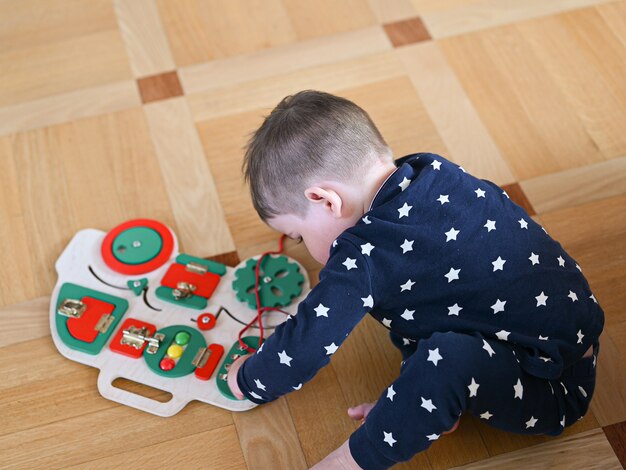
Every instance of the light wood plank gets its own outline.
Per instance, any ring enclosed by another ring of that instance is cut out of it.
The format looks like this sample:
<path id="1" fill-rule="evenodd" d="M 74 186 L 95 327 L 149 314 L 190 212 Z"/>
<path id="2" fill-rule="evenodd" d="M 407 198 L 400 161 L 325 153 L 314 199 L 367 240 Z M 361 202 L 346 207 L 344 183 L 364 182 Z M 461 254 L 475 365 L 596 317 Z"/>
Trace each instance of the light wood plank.
<path id="1" fill-rule="evenodd" d="M 448 155 L 448 150 L 441 138 L 424 105 L 408 78 L 404 76 L 342 90 L 341 95 L 353 101 L 369 114 L 397 158 L 416 152 L 427 151 Z"/>
<path id="2" fill-rule="evenodd" d="M 626 2 L 622 0 L 599 5 L 595 8 L 600 14 L 605 22 L 609 27 L 612 33 L 617 37 L 618 37 L 624 47 L 626 47 Z"/>
<path id="3" fill-rule="evenodd" d="M 605 324 L 613 324 L 626 320 L 626 314 L 623 307 L 626 303 L 626 290 L 622 288 L 626 283 L 626 259 L 623 255 L 626 251 L 626 219 L 623 215 L 626 204 L 626 196 L 619 196 L 553 212 L 542 214 L 544 226 L 550 235 L 561 243 L 571 256 L 577 260 L 595 295 L 605 312 Z"/>
<path id="4" fill-rule="evenodd" d="M 37 0 L 19 0 L 17 1 L 4 1 L 0 3 L 0 50 L 10 50 L 27 49 L 34 46 L 75 38 L 101 31 L 114 30 L 116 26 L 114 13 L 109 0 L 92 0 L 87 3 L 81 0 L 48 0 L 44 2 Z"/>
<path id="5" fill-rule="evenodd" d="M 183 86 L 187 94 L 195 93 L 232 86 L 238 84 L 293 72 L 306 68 L 347 60 L 392 49 L 388 38 L 380 26 L 373 26 L 367 28 L 321 37 L 225 59 L 212 61 L 182 68 L 179 72 Z"/>
<path id="6" fill-rule="evenodd" d="M 3 267 L 0 271 L 0 307 L 16 303 L 36 295 L 36 289 L 34 285 L 33 261 L 26 237 L 25 208 L 19 196 L 19 186 L 17 168 L 13 156 L 13 145 L 11 140 L 7 138 L 0 138 L 0 161 L 4 162 L 0 177 L 0 257 Z"/>
<path id="7" fill-rule="evenodd" d="M 608 161 L 542 176 L 519 182 L 524 192 L 538 213 L 548 212 L 584 204 L 603 199 L 626 194 L 626 157 L 620 157 Z"/>
<path id="8" fill-rule="evenodd" d="M 422 14 L 423 19 L 434 38 L 443 38 L 525 20 L 598 4 L 606 3 L 612 0 L 559 0 L 547 2 L 540 0 L 514 0 L 504 3 L 498 0 L 483 0 L 481 1 L 472 1 L 465 5 L 460 5 L 456 2 L 452 2 L 454 7 L 444 9 L 440 7 Z M 421 3 L 432 4 L 432 0 L 413 0 L 419 12 Z"/>
<path id="9" fill-rule="evenodd" d="M 324 458 L 342 444 L 356 428 L 356 424 L 348 417 L 347 412 L 348 405 L 345 401 L 334 370 L 332 364 L 320 370 L 311 381 L 303 385 L 302 389 L 288 395 L 287 400 L 296 430 L 308 465 L 312 466 Z"/>
<path id="10" fill-rule="evenodd" d="M 285 398 L 281 398 L 273 402 L 258 407 L 250 411 L 239 413 L 233 413 L 233 419 L 239 435 L 239 439 L 247 465 L 250 470 L 279 469 L 305 469 L 307 466 Z"/>
<path id="11" fill-rule="evenodd" d="M 152 75 L 171 70 L 176 68 L 163 27 L 155 0 L 114 0 L 113 4 L 122 36 L 127 49 L 131 67 L 135 76 L 140 77 Z"/>
<path id="12" fill-rule="evenodd" d="M 624 360 L 624 350 L 620 350 L 611 337 L 610 325 L 601 337 L 600 350 L 597 366 L 597 377 L 596 390 L 591 407 L 599 422 L 603 426 L 614 424 L 626 420 L 626 364 Z"/>
<path id="13" fill-rule="evenodd" d="M 44 337 L 50 334 L 50 330 L 48 314 L 50 303 L 50 297 L 44 296 L 29 301 L 0 308 L 0 348 L 10 345 L 38 338 Z"/>
<path id="14" fill-rule="evenodd" d="M 41 468 L 66 467 L 108 457 L 113 453 L 118 454 L 155 445 L 166 445 L 174 435 L 178 438 L 193 437 L 207 431 L 233 425 L 230 412 L 202 404 L 192 403 L 176 415 L 166 420 L 131 408 L 117 405 L 103 410 L 65 419 L 60 415 L 55 422 L 0 436 L 0 457 L 4 465 L 25 468 Z M 49 396 L 47 403 L 48 408 L 53 408 L 53 402 Z M 73 387 L 81 387 L 80 383 L 75 383 Z"/>
<path id="15" fill-rule="evenodd" d="M 406 68 L 410 78 L 436 127 L 450 153 L 451 158 L 471 173 L 481 178 L 488 179 L 500 185 L 507 184 L 515 181 L 514 176 L 495 143 L 492 139 L 454 73 L 450 67 L 437 44 L 432 42 L 401 48 L 397 52 Z M 428 73 L 422 72 L 428 69 Z"/>
<path id="16" fill-rule="evenodd" d="M 176 63 L 180 66 L 184 66 L 237 55 L 294 42 L 297 38 L 286 9 L 281 0 L 236 0 L 225 2 L 218 0 L 157 0 L 161 18 L 169 40 Z"/>
<path id="17" fill-rule="evenodd" d="M 332 0 L 318 0 L 314 2 L 303 2 L 299 0 L 282 0 L 292 24 L 298 40 L 306 39 L 318 36 L 333 34 L 340 32 L 364 28 L 375 24 L 376 19 L 369 7 L 368 0 L 343 0 L 339 2 Z"/>
<path id="18" fill-rule="evenodd" d="M 77 90 L 45 97 L 37 100 L 20 102 L 12 105 L 0 107 L 0 135 L 8 134 L 37 128 L 50 126 L 79 119 L 122 110 L 140 105 L 141 102 L 135 81 L 123 81 Z"/>
<path id="19" fill-rule="evenodd" d="M 517 26 L 537 57 L 563 93 L 591 137 L 605 157 L 609 158 L 626 154 L 626 88 L 621 79 L 618 83 L 610 76 L 626 73 L 626 50 L 608 30 L 605 23 L 594 9 L 587 9 L 522 23 Z M 582 33 L 593 28 L 593 33 Z M 598 53 L 603 57 L 599 61 Z"/>
<path id="20" fill-rule="evenodd" d="M 594 143 L 556 82 L 550 78 L 543 63 L 536 57 L 523 36 L 515 26 L 505 26 L 441 41 L 442 48 L 486 126 L 518 179 L 525 179 L 586 164 L 599 162 L 605 159 Z"/>
<path id="21" fill-rule="evenodd" d="M 489 459 L 454 468 L 467 470 L 513 468 L 538 469 L 602 468 L 607 469 L 620 469 L 621 465 L 604 434 L 601 429 L 597 429 L 576 435 L 569 438 L 539 445 Z"/>
<path id="22" fill-rule="evenodd" d="M 13 303 L 49 293 L 56 282 L 54 263 L 71 238 L 81 228 L 95 228 L 107 231 L 127 219 L 141 217 L 158 218 L 176 230 L 164 185 L 150 141 L 147 125 L 140 109 L 135 108 L 117 113 L 89 118 L 62 125 L 20 133 L 12 137 L 11 153 L 17 170 L 17 184 L 19 197 L 27 216 L 25 220 L 27 252 L 38 263 L 32 266 L 34 290 L 29 297 L 16 299 Z"/>
<path id="23" fill-rule="evenodd" d="M 27 48 L 7 49 L 0 49 L 0 70 L 4 70 L 0 77 L 0 106 L 14 105 L 21 102 L 36 100 L 49 96 L 84 88 L 89 88 L 133 78 L 119 30 L 106 30 L 49 43 L 44 42 Z"/>
<path id="24" fill-rule="evenodd" d="M 369 4 L 372 11 L 380 23 L 390 23 L 414 17 L 417 15 L 416 11 L 410 0 L 369 0 Z"/>
<path id="25" fill-rule="evenodd" d="M 183 97 L 163 101 L 144 106 L 144 110 L 151 132 L 156 152 L 179 231 L 178 235 L 183 247 L 187 252 L 202 256 L 209 256 L 234 251 L 234 244 L 220 204 L 213 177 L 207 163 L 186 102 Z"/>
<path id="26" fill-rule="evenodd" d="M 231 425 L 179 438 L 175 431 L 168 431 L 169 440 L 148 446 L 114 454 L 101 459 L 88 461 L 67 468 L 74 469 L 142 468 L 146 466 L 157 465 L 164 468 L 204 468 L 226 470 L 239 470 L 247 467 L 241 451 L 235 426 Z"/>
<path id="27" fill-rule="evenodd" d="M 189 102 L 195 121 L 203 121 L 227 115 L 241 113 L 252 110 L 272 108 L 285 96 L 306 89 L 317 89 L 332 92 L 401 76 L 405 73 L 403 68 L 393 51 L 387 51 L 333 64 L 327 64 L 303 69 L 275 77 L 266 78 L 189 96 Z"/>

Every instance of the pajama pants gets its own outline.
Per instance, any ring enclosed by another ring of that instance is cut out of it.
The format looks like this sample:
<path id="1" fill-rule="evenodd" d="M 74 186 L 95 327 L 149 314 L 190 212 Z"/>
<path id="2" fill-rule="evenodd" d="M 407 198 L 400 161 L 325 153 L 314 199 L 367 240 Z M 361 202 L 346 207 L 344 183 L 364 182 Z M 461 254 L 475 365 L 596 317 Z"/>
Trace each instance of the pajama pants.
<path id="1" fill-rule="evenodd" d="M 435 333 L 429 338 L 413 343 L 415 351 L 403 361 L 400 375 L 383 393 L 363 424 L 350 438 L 350 451 L 361 468 L 370 469 L 387 468 L 426 449 L 446 431 L 452 428 L 464 412 L 468 412 L 496 428 L 520 434 L 541 434 L 558 435 L 567 427 L 585 415 L 595 387 L 595 364 L 599 344 L 594 345 L 594 355 L 582 359 L 564 371 L 561 377 L 551 380 L 534 377 L 521 369 L 511 345 L 498 340 L 486 340 L 480 335 L 449 333 Z"/>

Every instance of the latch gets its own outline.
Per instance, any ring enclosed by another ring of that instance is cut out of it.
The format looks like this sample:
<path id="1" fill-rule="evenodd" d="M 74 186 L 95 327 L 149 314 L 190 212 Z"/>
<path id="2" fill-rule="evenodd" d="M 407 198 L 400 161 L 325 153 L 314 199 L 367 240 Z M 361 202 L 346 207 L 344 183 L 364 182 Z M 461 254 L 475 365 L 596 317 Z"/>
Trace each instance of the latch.
<path id="1" fill-rule="evenodd" d="M 123 345 L 130 345 L 136 349 L 140 349 L 147 343 L 146 353 L 151 354 L 156 354 L 161 343 L 165 339 L 165 335 L 161 333 L 155 333 L 154 336 L 150 336 L 150 333 L 147 327 L 143 327 L 139 328 L 131 325 L 128 329 L 124 329 L 122 338 L 120 342 Z"/>
<path id="2" fill-rule="evenodd" d="M 185 299 L 191 297 L 196 290 L 197 286 L 193 284 L 186 282 L 178 282 L 176 288 L 172 292 L 173 297 L 177 300 Z"/>
<path id="3" fill-rule="evenodd" d="M 58 314 L 71 318 L 80 318 L 86 310 L 86 305 L 83 301 L 75 299 L 64 299 L 61 303 L 57 311 Z"/>
<path id="4" fill-rule="evenodd" d="M 199 263 L 191 261 L 189 261 L 185 266 L 186 271 L 202 275 L 206 274 L 208 271 L 208 267 Z"/>

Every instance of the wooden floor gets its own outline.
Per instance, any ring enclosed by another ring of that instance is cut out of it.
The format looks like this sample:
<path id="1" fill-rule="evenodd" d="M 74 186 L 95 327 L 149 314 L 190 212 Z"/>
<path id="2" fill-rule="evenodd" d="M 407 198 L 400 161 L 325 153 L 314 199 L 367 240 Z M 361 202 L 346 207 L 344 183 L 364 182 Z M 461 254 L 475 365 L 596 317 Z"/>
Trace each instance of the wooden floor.
<path id="1" fill-rule="evenodd" d="M 607 315 L 592 411 L 558 438 L 518 436 L 499 432 L 466 415 L 458 430 L 399 468 L 441 469 L 448 468 L 619 468 L 626 454 L 626 1 L 590 0 L 89 0 L 0 0 L 0 431 L 0 468 L 126 468 L 301 469 L 318 462 L 356 429 L 345 413 L 348 406 L 375 399 L 398 372 L 399 359 L 380 325 L 366 319 L 324 369 L 300 391 L 253 411 L 236 414 L 195 402 L 171 419 L 158 418 L 100 398 L 96 388 L 97 371 L 64 359 L 54 348 L 48 331 L 48 297 L 56 281 L 54 262 L 76 230 L 91 227 L 107 231 L 125 219 L 150 216 L 174 228 L 186 252 L 205 257 L 220 255 L 233 262 L 275 247 L 278 235 L 258 221 L 240 175 L 243 145 L 262 118 L 283 96 L 310 87 L 349 97 L 368 110 L 398 157 L 416 151 L 439 152 L 481 177 L 507 187 L 581 265 Z M 314 279 L 320 269 L 301 246 L 289 246 L 288 253 L 303 263 Z"/>

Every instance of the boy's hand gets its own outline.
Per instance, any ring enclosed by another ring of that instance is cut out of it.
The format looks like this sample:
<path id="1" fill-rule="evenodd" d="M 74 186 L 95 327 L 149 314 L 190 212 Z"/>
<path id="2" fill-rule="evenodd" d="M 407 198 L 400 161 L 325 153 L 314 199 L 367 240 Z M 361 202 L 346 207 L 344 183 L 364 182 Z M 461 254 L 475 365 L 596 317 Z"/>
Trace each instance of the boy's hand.
<path id="1" fill-rule="evenodd" d="M 375 406 L 376 402 L 371 403 L 363 403 L 354 407 L 348 408 L 348 416 L 354 420 L 360 420 L 360 424 L 363 424 L 368 415 L 373 407 Z"/>
<path id="2" fill-rule="evenodd" d="M 236 398 L 240 400 L 244 400 L 244 396 L 239 387 L 237 383 L 237 375 L 238 371 L 243 363 L 251 356 L 249 354 L 244 356 L 240 357 L 234 361 L 228 371 L 227 383 L 231 391 Z"/>
<path id="3" fill-rule="evenodd" d="M 349 442 L 347 439 L 341 446 L 311 468 L 311 470 L 358 470 L 361 468 L 352 457 L 349 448 Z"/>

